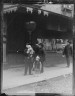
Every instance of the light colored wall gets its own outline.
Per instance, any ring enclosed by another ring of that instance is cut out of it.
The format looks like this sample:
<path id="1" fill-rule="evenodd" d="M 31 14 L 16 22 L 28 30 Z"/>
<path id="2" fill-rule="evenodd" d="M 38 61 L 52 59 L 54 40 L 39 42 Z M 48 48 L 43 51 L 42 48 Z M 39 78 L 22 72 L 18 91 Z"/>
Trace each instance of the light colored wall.
<path id="1" fill-rule="evenodd" d="M 47 4 L 43 6 L 42 5 L 41 9 L 53 12 L 55 13 L 62 14 L 61 8 L 61 4 Z"/>
<path id="2" fill-rule="evenodd" d="M 60 4 L 46 4 L 40 8 L 47 11 L 49 11 L 60 14 L 70 17 L 73 17 L 74 9 L 74 4 L 62 4 L 64 5 Z M 70 6 L 69 9 L 70 10 L 72 10 L 72 13 L 67 12 L 67 11 L 64 13 L 63 14 L 62 8 L 64 7 L 68 8 L 66 7 Z"/>

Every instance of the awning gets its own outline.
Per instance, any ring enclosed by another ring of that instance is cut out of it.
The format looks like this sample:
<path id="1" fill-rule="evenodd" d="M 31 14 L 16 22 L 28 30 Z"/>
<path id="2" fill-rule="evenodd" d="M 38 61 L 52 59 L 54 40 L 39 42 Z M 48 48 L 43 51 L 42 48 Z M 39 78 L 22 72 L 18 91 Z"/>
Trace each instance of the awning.
<path id="1" fill-rule="evenodd" d="M 45 16 L 49 16 L 51 14 L 58 15 L 62 17 L 62 18 L 73 19 L 71 17 L 65 16 L 56 12 L 53 12 L 46 9 L 45 11 L 44 7 L 41 7 L 44 5 L 34 5 L 20 4 L 11 4 L 13 5 L 8 4 L 4 4 L 4 7 L 3 12 L 5 13 L 9 12 L 7 13 L 11 13 L 12 11 L 16 11 L 20 8 L 25 8 L 27 12 L 31 12 L 31 14 L 34 10 L 38 11 L 38 14 L 41 14 L 43 12 L 44 17 Z"/>
<path id="2" fill-rule="evenodd" d="M 46 20 L 46 29 L 49 30 L 54 30 L 62 32 L 65 32 L 72 31 L 72 24 L 73 18 L 65 16 L 61 14 L 56 13 L 54 12 L 41 9 L 41 7 L 39 6 L 21 4 L 22 5 L 19 4 L 15 4 L 17 5 L 4 5 L 4 10 L 3 10 L 5 15 L 5 13 L 10 13 L 11 15 L 11 12 L 19 12 L 26 13 L 30 13 L 30 15 L 35 14 L 33 13 L 37 13 L 39 17 L 40 19 L 41 17 L 40 21 L 43 22 L 43 19 L 41 18 L 44 18 L 44 23 Z"/>

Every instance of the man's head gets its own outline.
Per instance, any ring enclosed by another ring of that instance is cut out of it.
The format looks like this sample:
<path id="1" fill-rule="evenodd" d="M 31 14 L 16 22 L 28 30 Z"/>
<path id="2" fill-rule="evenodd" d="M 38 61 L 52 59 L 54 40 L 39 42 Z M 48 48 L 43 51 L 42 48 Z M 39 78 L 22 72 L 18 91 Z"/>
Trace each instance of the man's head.
<path id="1" fill-rule="evenodd" d="M 67 45 L 71 45 L 69 44 L 71 43 L 68 39 L 67 44 Z"/>

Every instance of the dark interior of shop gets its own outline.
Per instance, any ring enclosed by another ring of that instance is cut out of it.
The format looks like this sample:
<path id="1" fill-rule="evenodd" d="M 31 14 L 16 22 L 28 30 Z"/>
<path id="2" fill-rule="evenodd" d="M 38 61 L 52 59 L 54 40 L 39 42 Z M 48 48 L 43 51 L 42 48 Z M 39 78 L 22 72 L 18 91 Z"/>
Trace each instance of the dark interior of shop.
<path id="1" fill-rule="evenodd" d="M 51 13 L 49 17 L 48 15 L 48 17 L 43 15 L 43 13 L 40 15 L 38 15 L 37 11 L 35 11 L 31 14 L 32 13 L 28 13 L 22 9 L 21 8 L 21 12 L 20 13 L 20 8 L 19 11 L 10 13 L 6 13 L 6 15 L 5 15 L 7 19 L 7 52 L 11 51 L 9 50 L 13 51 L 17 51 L 19 49 L 24 50 L 25 46 L 26 43 L 29 42 L 29 33 L 27 32 L 26 23 L 27 22 L 31 21 L 35 21 L 36 23 L 36 27 L 34 31 L 32 32 L 31 36 L 31 40 L 32 44 L 35 44 L 38 37 L 39 38 L 50 38 L 48 39 L 55 38 L 60 38 L 58 39 L 67 38 L 72 38 L 72 20 L 68 20 L 68 19 L 64 17 L 63 16 L 61 20 L 61 16 L 56 15 Z M 61 30 L 58 29 L 58 25 L 60 25 L 60 28 Z M 66 30 L 63 30 L 64 29 Z"/>

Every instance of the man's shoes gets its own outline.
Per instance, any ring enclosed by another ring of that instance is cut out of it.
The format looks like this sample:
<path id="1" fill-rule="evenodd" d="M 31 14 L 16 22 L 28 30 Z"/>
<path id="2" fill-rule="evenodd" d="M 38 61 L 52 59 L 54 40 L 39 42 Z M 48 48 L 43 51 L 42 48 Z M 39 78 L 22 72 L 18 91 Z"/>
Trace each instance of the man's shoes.
<path id="1" fill-rule="evenodd" d="M 29 73 L 29 75 L 33 75 L 34 74 Z"/>

